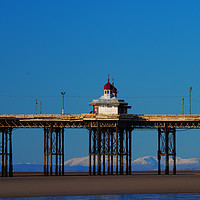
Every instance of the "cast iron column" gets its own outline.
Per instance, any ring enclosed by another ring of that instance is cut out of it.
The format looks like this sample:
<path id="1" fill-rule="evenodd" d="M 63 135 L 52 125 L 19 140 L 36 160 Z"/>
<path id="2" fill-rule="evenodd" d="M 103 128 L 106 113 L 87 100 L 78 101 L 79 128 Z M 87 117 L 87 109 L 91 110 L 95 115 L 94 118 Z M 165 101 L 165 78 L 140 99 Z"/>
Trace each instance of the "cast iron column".
<path id="1" fill-rule="evenodd" d="M 99 129 L 99 125 L 98 123 L 97 130 L 97 175 L 101 175 L 101 153 L 100 155 L 101 147 L 101 131 Z"/>
<path id="2" fill-rule="evenodd" d="M 44 175 L 48 175 L 46 173 L 46 127 L 44 127 L 44 170 L 43 168 L 44 172 Z"/>
<path id="3" fill-rule="evenodd" d="M 62 174 L 64 177 L 64 127 L 62 127 Z"/>
<path id="4" fill-rule="evenodd" d="M 12 156 L 12 128 L 9 128 L 9 177 L 12 177 L 13 175 L 13 171 Z"/>
<path id="5" fill-rule="evenodd" d="M 7 168 L 8 168 L 7 164 L 8 158 L 8 132 L 6 128 L 5 133 L 5 163 L 4 172 L 4 176 L 7 177 L 8 175 Z"/>
<path id="6" fill-rule="evenodd" d="M 173 128 L 173 174 L 176 174 L 176 130 L 177 129 Z"/>
<path id="7" fill-rule="evenodd" d="M 120 175 L 123 175 L 124 168 L 123 170 L 124 166 L 123 168 L 123 161 L 124 163 L 123 158 L 124 158 L 123 153 L 124 155 L 123 149 L 123 145 L 124 141 L 123 143 L 124 130 L 122 130 L 119 132 L 120 136 Z"/>
<path id="8" fill-rule="evenodd" d="M 91 175 L 91 128 L 89 128 L 89 175 Z"/>
<path id="9" fill-rule="evenodd" d="M 126 137 L 126 175 L 128 175 L 128 157 L 129 153 L 128 150 L 128 131 L 127 130 L 125 131 Z"/>
<path id="10" fill-rule="evenodd" d="M 118 175 L 118 130 L 116 126 L 116 175 Z"/>
<path id="11" fill-rule="evenodd" d="M 2 177 L 5 176 L 5 161 L 4 163 L 5 159 L 5 138 L 4 140 L 5 132 L 3 128 L 2 133 L 2 153 L 1 151 L 2 155 L 2 170 L 1 168 L 2 173 Z"/>
<path id="12" fill-rule="evenodd" d="M 58 173 L 58 133 L 60 132 L 59 128 L 56 128 L 56 133 L 55 131 L 56 137 L 56 165 L 55 174 L 57 177 Z"/>
<path id="13" fill-rule="evenodd" d="M 131 175 L 131 158 L 132 153 L 131 150 L 132 152 L 131 148 L 132 142 L 131 138 L 132 140 L 131 135 L 131 130 L 129 130 L 129 175 Z"/>
<path id="14" fill-rule="evenodd" d="M 46 131 L 46 174 L 48 177 L 49 173 L 49 128 L 47 128 Z"/>
<path id="15" fill-rule="evenodd" d="M 107 133 L 107 146 L 108 144 L 107 149 L 107 173 L 109 176 L 110 172 L 110 131 L 108 128 Z"/>
<path id="16" fill-rule="evenodd" d="M 62 151 L 61 146 L 61 128 L 58 134 L 59 138 L 59 174 L 61 177 L 61 153 L 62 155 L 61 149 Z"/>
<path id="17" fill-rule="evenodd" d="M 158 156 L 157 154 L 158 158 L 158 173 L 160 176 L 161 172 L 161 168 L 160 164 L 161 160 L 161 156 L 160 153 L 161 155 L 160 147 L 161 133 L 161 128 L 158 128 Z"/>
<path id="18" fill-rule="evenodd" d="M 53 132 L 52 128 L 53 130 L 52 124 L 50 127 L 50 176 L 52 176 L 52 158 L 53 160 L 52 153 L 52 149 L 53 143 L 52 142 Z"/>
<path id="19" fill-rule="evenodd" d="M 169 132 L 168 128 L 165 127 L 164 129 L 165 137 L 165 174 L 168 175 L 169 173 Z"/>
<path id="20" fill-rule="evenodd" d="M 103 175 L 105 175 L 105 129 L 103 132 Z"/>
<path id="21" fill-rule="evenodd" d="M 113 153 L 114 155 L 113 148 L 113 130 L 111 133 L 111 175 L 113 175 Z"/>
<path id="22" fill-rule="evenodd" d="M 96 173 L 96 130 L 94 130 L 93 133 L 93 175 L 97 174 Z"/>

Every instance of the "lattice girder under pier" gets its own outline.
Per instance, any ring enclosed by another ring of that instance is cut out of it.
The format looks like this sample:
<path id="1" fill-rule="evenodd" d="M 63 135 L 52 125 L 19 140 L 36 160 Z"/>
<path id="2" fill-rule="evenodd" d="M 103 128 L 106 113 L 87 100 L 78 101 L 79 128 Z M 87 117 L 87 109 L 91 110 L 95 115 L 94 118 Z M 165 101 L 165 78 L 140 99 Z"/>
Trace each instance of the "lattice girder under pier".
<path id="1" fill-rule="evenodd" d="M 55 128 L 51 126 L 49 127 L 44 127 L 44 175 L 54 175 L 52 174 L 59 175 L 64 175 L 64 128 L 57 127 Z M 53 166 L 55 166 L 55 171 L 53 174 Z"/>
<path id="2" fill-rule="evenodd" d="M 165 157 L 165 174 L 169 174 L 169 156 L 172 156 L 173 162 L 173 174 L 176 174 L 176 129 L 174 128 L 162 127 L 164 128 L 158 128 L 158 174 L 161 174 L 161 160 L 162 156 Z"/>
<path id="3" fill-rule="evenodd" d="M 120 175 L 124 174 L 124 163 L 126 167 L 125 170 L 126 175 L 131 174 L 131 130 L 120 129 L 117 127 L 102 127 L 96 126 L 98 127 L 90 127 L 89 130 L 89 175 L 113 175 L 115 171 L 116 175 L 120 174 Z"/>
<path id="4" fill-rule="evenodd" d="M 0 147 L 1 165 L 2 165 L 1 170 L 1 176 L 4 177 L 8 177 L 6 176 L 12 177 L 13 175 L 13 171 L 12 154 L 12 128 L 1 128 L 0 130 L 1 134 Z"/>

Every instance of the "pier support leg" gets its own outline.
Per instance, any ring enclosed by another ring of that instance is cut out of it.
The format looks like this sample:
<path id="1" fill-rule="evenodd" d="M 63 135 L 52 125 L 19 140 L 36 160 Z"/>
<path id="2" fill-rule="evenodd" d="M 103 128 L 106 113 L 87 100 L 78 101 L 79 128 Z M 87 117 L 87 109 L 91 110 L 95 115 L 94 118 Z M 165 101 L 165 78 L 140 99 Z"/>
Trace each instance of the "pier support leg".
<path id="1" fill-rule="evenodd" d="M 158 158 L 158 172 L 159 176 L 161 173 L 161 164 L 160 166 L 161 162 L 161 154 L 160 147 L 161 133 L 161 128 L 158 128 L 158 156 L 157 154 Z"/>
<path id="2" fill-rule="evenodd" d="M 165 158 L 165 174 L 167 175 L 170 173 L 169 168 L 169 156 L 172 156 L 173 160 L 173 174 L 176 174 L 176 141 L 175 132 L 176 132 L 175 128 L 171 128 L 165 127 L 163 129 L 159 128 L 158 129 L 158 174 L 161 174 L 161 164 L 160 166 L 161 161 L 161 157 L 164 156 Z"/>
<path id="3" fill-rule="evenodd" d="M 8 175 L 8 168 L 7 164 L 8 158 L 8 130 L 6 130 L 5 133 L 5 161 L 4 172 L 4 176 L 7 177 Z"/>
<path id="4" fill-rule="evenodd" d="M 101 133 L 99 127 L 97 127 L 97 175 L 101 175 Z"/>
<path id="5" fill-rule="evenodd" d="M 116 126 L 116 175 L 118 175 L 118 129 Z"/>
<path id="6" fill-rule="evenodd" d="M 9 128 L 9 177 L 12 177 L 13 175 L 13 171 L 12 156 L 12 128 Z"/>
<path id="7" fill-rule="evenodd" d="M 47 138 L 46 133 L 47 128 L 45 126 L 44 128 L 44 174 L 46 177 L 47 173 L 46 165 L 47 167 L 46 163 L 47 165 L 46 151 L 47 151 L 46 147 L 47 143 L 46 138 Z"/>
<path id="8" fill-rule="evenodd" d="M 126 175 L 130 174 L 128 172 L 128 164 L 129 166 L 128 158 L 129 154 L 128 147 L 128 138 L 129 140 L 128 136 L 129 137 L 127 129 L 125 133 L 126 135 Z"/>
<path id="9" fill-rule="evenodd" d="M 129 174 L 130 176 L 132 171 L 131 168 L 131 161 L 132 151 L 131 146 L 132 148 L 132 142 L 131 138 L 132 140 L 131 135 L 131 130 L 129 130 Z"/>
<path id="10" fill-rule="evenodd" d="M 165 137 L 165 174 L 168 175 L 169 173 L 169 145 L 168 147 L 169 143 L 168 144 L 169 140 L 169 133 L 167 128 L 164 129 Z"/>
<path id="11" fill-rule="evenodd" d="M 58 154 L 59 156 L 58 151 L 58 134 L 59 132 L 58 127 L 55 131 L 56 136 L 55 140 L 56 138 L 56 155 L 55 155 L 56 157 L 56 161 L 55 166 L 56 164 L 55 169 L 55 174 L 57 177 L 58 173 Z"/>
<path id="12" fill-rule="evenodd" d="M 176 130 L 177 129 L 173 128 L 173 173 L 175 176 L 176 172 Z"/>
<path id="13" fill-rule="evenodd" d="M 114 173 L 114 155 L 116 160 L 116 166 L 115 164 L 116 170 L 115 172 L 117 176 L 118 174 L 123 175 L 124 173 L 124 165 L 125 167 L 126 165 L 125 170 L 126 175 L 132 174 L 131 173 L 131 133 L 132 129 L 121 129 L 123 128 L 118 129 L 118 126 L 112 127 L 114 126 L 108 127 L 106 127 L 99 124 L 91 124 L 89 130 L 89 175 L 113 175 Z M 107 168 L 106 165 L 106 160 L 107 162 Z M 93 164 L 92 161 L 92 157 L 93 159 Z M 101 172 L 101 168 L 102 166 L 102 170 Z M 92 172 L 93 169 L 93 174 Z"/>
<path id="14" fill-rule="evenodd" d="M 93 156 L 93 175 L 97 174 L 96 173 L 96 152 L 97 154 L 96 145 L 96 132 L 97 131 L 93 130 L 93 148 L 92 152 Z"/>
<path id="15" fill-rule="evenodd" d="M 89 176 L 91 176 L 91 128 L 89 128 Z"/>
<path id="16" fill-rule="evenodd" d="M 51 129 L 53 129 L 51 125 L 50 130 L 50 176 L 54 175 L 53 174 L 52 169 L 52 163 L 53 161 L 52 162 L 53 156 L 53 150 L 52 152 L 53 148 L 53 130 Z"/>
<path id="17" fill-rule="evenodd" d="M 113 136 L 113 132 L 111 132 L 111 175 L 113 175 L 113 156 L 114 152 L 113 147 L 113 138 L 114 140 Z"/>
<path id="18" fill-rule="evenodd" d="M 13 176 L 13 172 L 12 155 L 12 128 L 2 128 L 1 131 L 1 139 L 0 154 L 2 159 L 2 163 L 1 176 L 3 177 L 7 177 L 7 176 L 11 177 Z"/>
<path id="19" fill-rule="evenodd" d="M 44 175 L 47 175 L 45 176 L 56 174 L 54 175 L 64 175 L 64 128 L 57 127 L 55 128 L 51 126 L 49 127 L 44 127 Z M 53 161 L 55 161 L 55 173 L 53 171 Z M 62 165 L 61 163 L 62 161 Z M 50 172 L 49 170 L 50 168 Z"/>
<path id="20" fill-rule="evenodd" d="M 1 173 L 2 171 L 1 176 L 4 177 L 5 175 L 5 142 L 4 135 L 5 137 L 4 130 L 2 130 L 2 139 L 1 148 L 2 162 L 2 169 Z"/>
<path id="21" fill-rule="evenodd" d="M 108 128 L 107 133 L 107 175 L 110 175 L 110 153 L 111 155 L 110 146 L 110 131 Z"/>
<path id="22" fill-rule="evenodd" d="M 62 173 L 61 166 L 61 155 L 62 157 L 61 150 L 62 150 L 61 147 L 61 133 L 59 130 L 58 135 L 59 145 L 58 149 L 59 155 L 59 176 L 61 176 L 61 171 Z M 64 146 L 63 147 L 64 149 Z M 64 155 L 64 154 L 63 153 L 63 155 Z"/>
<path id="23" fill-rule="evenodd" d="M 61 146 L 62 150 L 60 153 L 63 155 L 61 155 L 62 157 L 62 176 L 64 176 L 64 127 L 60 128 L 62 129 L 62 148 Z"/>
<path id="24" fill-rule="evenodd" d="M 123 175 L 123 154 L 124 156 L 123 147 L 124 149 L 123 142 L 124 130 L 121 130 L 119 134 L 120 134 L 120 175 Z"/>
<path id="25" fill-rule="evenodd" d="M 105 152 L 106 154 L 105 145 L 106 145 L 105 142 L 105 131 L 103 131 L 103 139 L 102 137 L 103 143 L 103 175 L 105 175 Z"/>

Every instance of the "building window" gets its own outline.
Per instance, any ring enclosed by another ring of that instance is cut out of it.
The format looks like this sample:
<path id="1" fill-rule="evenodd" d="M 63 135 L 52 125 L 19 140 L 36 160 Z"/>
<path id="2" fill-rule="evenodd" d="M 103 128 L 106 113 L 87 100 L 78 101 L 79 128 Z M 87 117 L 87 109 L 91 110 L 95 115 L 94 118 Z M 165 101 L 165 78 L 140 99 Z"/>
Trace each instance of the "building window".
<path id="1" fill-rule="evenodd" d="M 105 93 L 106 95 L 106 90 Z"/>
<path id="2" fill-rule="evenodd" d="M 109 91 L 107 91 L 107 94 L 109 94 Z"/>

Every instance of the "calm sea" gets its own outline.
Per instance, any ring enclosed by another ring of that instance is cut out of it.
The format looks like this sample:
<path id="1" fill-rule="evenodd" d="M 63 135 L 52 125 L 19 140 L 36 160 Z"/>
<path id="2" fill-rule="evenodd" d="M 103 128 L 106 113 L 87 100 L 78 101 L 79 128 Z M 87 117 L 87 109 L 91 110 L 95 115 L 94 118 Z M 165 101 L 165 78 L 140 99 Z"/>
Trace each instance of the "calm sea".
<path id="1" fill-rule="evenodd" d="M 137 199 L 147 199 L 149 200 L 154 199 L 159 200 L 163 200 L 168 199 L 166 200 L 179 199 L 200 199 L 200 193 L 179 193 L 175 194 L 137 194 L 119 195 L 98 195 L 80 196 L 65 196 L 59 197 L 35 197 L 17 198 L 0 198 L 0 200 L 87 200 L 109 200 L 114 199 L 118 200 Z"/>

